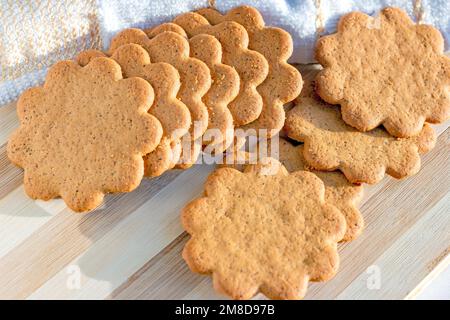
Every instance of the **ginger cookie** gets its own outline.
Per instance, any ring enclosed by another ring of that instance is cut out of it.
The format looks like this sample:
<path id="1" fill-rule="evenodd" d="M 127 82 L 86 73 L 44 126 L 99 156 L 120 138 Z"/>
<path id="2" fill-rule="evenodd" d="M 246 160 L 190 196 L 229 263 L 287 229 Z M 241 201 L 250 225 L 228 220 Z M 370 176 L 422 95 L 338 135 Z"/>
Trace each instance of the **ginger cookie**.
<path id="1" fill-rule="evenodd" d="M 344 175 L 338 171 L 329 172 L 315 171 L 311 171 L 319 177 L 323 182 L 325 186 L 325 201 L 333 205 L 341 211 L 345 217 L 347 226 L 346 233 L 342 241 L 350 241 L 356 239 L 362 232 L 364 225 L 363 218 L 358 208 L 359 203 L 362 199 L 363 193 L 363 186 L 350 183 Z M 310 170 L 303 156 L 304 145 L 295 146 L 284 139 L 279 139 L 279 161 L 284 165 L 288 172 L 292 172 L 300 170 Z"/>
<path id="2" fill-rule="evenodd" d="M 233 141 L 234 131 L 233 118 L 231 112 L 228 108 L 228 104 L 235 99 L 239 92 L 240 84 L 240 79 L 236 70 L 229 66 L 222 63 L 222 47 L 219 41 L 213 36 L 204 34 L 200 34 L 189 39 L 190 49 L 190 55 L 204 62 L 210 68 L 212 81 L 211 87 L 203 99 L 208 109 L 209 116 L 208 129 L 203 136 L 203 145 L 209 145 L 205 150 L 208 153 L 220 153 L 227 149 Z M 185 31 L 179 26 L 173 23 L 166 23 L 152 29 L 145 30 L 149 37 L 151 38 L 165 31 L 172 31 L 178 33 L 183 36 L 187 37 Z"/>
<path id="3" fill-rule="evenodd" d="M 325 68 L 319 73 L 316 80 L 318 94 L 328 103 L 341 105 L 343 120 L 360 131 L 368 131 L 382 124 L 391 135 L 398 137 L 408 137 L 420 134 L 425 121 L 432 123 L 443 123 L 450 117 L 450 59 L 443 55 L 444 41 L 439 31 L 431 26 L 422 24 L 414 24 L 405 12 L 396 8 L 384 8 L 375 19 L 361 12 L 352 12 L 342 17 L 338 25 L 338 33 L 320 38 L 316 47 L 316 58 Z"/>
<path id="4" fill-rule="evenodd" d="M 360 132 L 344 123 L 339 108 L 310 98 L 301 98 L 296 107 L 288 112 L 285 129 L 289 137 L 305 143 L 303 154 L 307 163 L 313 168 L 319 170 L 333 171 L 338 169 L 342 171 L 348 180 L 353 183 L 367 183 L 371 184 L 379 182 L 386 173 L 396 178 L 403 178 L 417 173 L 420 168 L 420 154 L 428 151 L 434 147 L 436 140 L 435 131 L 426 123 L 419 135 L 408 138 L 394 138 L 381 128 L 377 128 L 367 132 Z"/>
<path id="5" fill-rule="evenodd" d="M 189 108 L 191 115 L 191 123 L 190 134 L 193 141 L 200 138 L 206 130 L 208 125 L 208 110 L 202 99 L 209 89 L 211 85 L 211 78 L 209 69 L 207 65 L 198 59 L 189 56 L 190 49 L 188 40 L 179 34 L 172 32 L 164 32 L 151 39 L 147 36 L 143 30 L 137 29 L 125 29 L 113 38 L 108 53 L 113 54 L 120 46 L 131 43 L 139 44 L 148 52 L 152 62 L 165 62 L 170 64 L 178 70 L 181 82 L 181 86 L 177 97 Z M 193 164 L 197 159 L 192 159 L 190 160 Z"/>
<path id="6" fill-rule="evenodd" d="M 228 21 L 213 26 L 203 17 L 196 13 L 191 12 L 176 17 L 173 22 L 183 28 L 188 36 L 192 37 L 199 34 L 208 34 L 216 37 L 221 43 L 223 50 L 222 62 L 234 68 L 240 76 L 240 90 L 238 95 L 228 106 L 233 116 L 235 128 L 241 126 L 256 120 L 260 115 L 263 105 L 263 100 L 256 88 L 266 79 L 269 69 L 267 60 L 258 52 L 248 49 L 249 38 L 247 32 L 244 27 L 235 22 Z"/>
<path id="7" fill-rule="evenodd" d="M 163 136 L 157 148 L 153 151 L 144 157 L 145 171 L 144 175 L 148 177 L 153 177 L 158 176 L 173 167 L 173 163 L 179 161 L 179 154 L 174 153 L 172 149 L 178 146 L 180 138 L 188 132 L 190 125 L 190 115 L 189 110 L 184 103 L 177 99 L 177 94 L 181 85 L 178 72 L 172 65 L 163 62 L 157 63 L 151 63 L 149 55 L 145 49 L 136 44 L 127 44 L 117 49 L 111 57 L 122 67 L 122 73 L 125 78 L 134 77 L 140 77 L 148 81 L 152 86 L 154 90 L 155 96 L 154 102 L 149 112 L 159 120 L 163 129 Z M 76 59 L 81 66 L 94 57 L 104 55 L 102 52 L 89 50 L 80 54 Z"/>
<path id="8" fill-rule="evenodd" d="M 317 175 L 323 182 L 325 186 L 325 201 L 333 205 L 341 211 L 345 217 L 347 226 L 346 233 L 342 241 L 351 241 L 357 238 L 360 234 L 364 226 L 363 218 L 358 208 L 363 195 L 363 186 L 350 183 L 342 173 L 338 171 L 328 172 L 315 171 L 310 169 L 303 156 L 303 145 L 294 146 L 292 143 L 282 138 L 274 137 L 271 139 L 277 139 L 275 146 L 272 149 L 272 145 L 273 140 L 261 140 L 254 152 L 239 151 L 226 155 L 222 167 L 231 167 L 243 172 L 249 165 L 253 168 L 259 159 L 277 159 L 289 173 L 301 170 L 310 171 Z M 265 153 L 270 158 L 261 158 L 264 156 L 262 150 L 264 147 Z"/>
<path id="9" fill-rule="evenodd" d="M 43 87 L 35 87 L 24 92 L 18 101 L 17 108 L 20 126 L 9 139 L 7 150 L 9 159 L 14 163 L 24 169 L 24 189 L 31 198 L 47 200 L 60 196 L 72 210 L 81 212 L 94 209 L 101 203 L 105 193 L 133 191 L 139 184 L 144 174 L 144 162 L 142 157 L 156 148 L 162 136 L 162 127 L 158 120 L 147 112 L 153 101 L 153 91 L 151 85 L 143 79 L 137 78 L 123 79 L 120 67 L 114 60 L 107 58 L 96 58 L 83 68 L 73 61 L 61 61 L 50 68 Z"/>
<path id="10" fill-rule="evenodd" d="M 260 292 L 270 298 L 279 299 L 301 299 L 305 295 L 308 281 L 326 281 L 335 275 L 339 264 L 337 245 L 345 233 L 345 219 L 339 210 L 324 201 L 325 188 L 321 180 L 314 174 L 304 171 L 299 171 L 289 174 L 280 165 L 277 175 L 271 169 L 269 175 L 265 175 L 266 167 L 254 168 L 249 166 L 244 174 L 232 168 L 220 168 L 213 172 L 206 181 L 203 196 L 193 201 L 184 208 L 182 214 L 182 223 L 185 229 L 191 236 L 183 251 L 183 257 L 193 272 L 212 275 L 214 286 L 218 292 L 222 292 L 235 299 L 248 299 Z"/>
<path id="11" fill-rule="evenodd" d="M 286 63 L 293 51 L 293 42 L 290 34 L 281 28 L 271 27 L 266 27 L 263 18 L 257 9 L 249 6 L 241 6 L 230 10 L 224 15 L 214 9 L 210 8 L 202 9 L 196 12 L 205 17 L 212 25 L 216 25 L 226 21 L 234 21 L 244 26 L 248 33 L 249 39 L 249 48 L 262 54 L 268 62 L 269 66 L 269 72 L 266 79 L 257 88 L 264 101 L 262 111 L 258 119 L 243 128 L 247 130 L 254 129 L 258 132 L 262 129 L 268 130 L 266 137 L 270 138 L 279 132 L 284 125 L 285 117 L 285 113 L 283 105 L 293 100 L 299 95 L 302 88 L 302 78 L 300 72 L 294 67 Z"/>

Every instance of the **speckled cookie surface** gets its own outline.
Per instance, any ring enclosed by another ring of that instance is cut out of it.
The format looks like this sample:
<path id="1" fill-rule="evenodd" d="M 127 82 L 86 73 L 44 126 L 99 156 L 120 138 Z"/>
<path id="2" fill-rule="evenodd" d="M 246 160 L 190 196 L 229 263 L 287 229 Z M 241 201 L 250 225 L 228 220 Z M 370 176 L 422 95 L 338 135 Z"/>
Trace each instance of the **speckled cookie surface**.
<path id="1" fill-rule="evenodd" d="M 350 183 L 342 173 L 337 171 L 329 172 L 315 171 L 311 171 L 319 177 L 323 182 L 325 186 L 325 201 L 337 207 L 343 214 L 346 220 L 347 226 L 346 233 L 342 241 L 350 241 L 355 239 L 362 232 L 364 225 L 363 218 L 358 208 L 363 195 L 363 186 Z M 284 139 L 279 139 L 279 150 L 278 159 L 286 168 L 290 172 L 301 170 L 310 170 L 303 156 L 303 145 L 295 146 Z"/>
<path id="2" fill-rule="evenodd" d="M 24 185 L 27 193 L 31 198 L 47 200 L 60 196 L 70 208 L 76 211 L 85 211 L 93 209 L 101 203 L 105 193 L 130 191 L 138 186 L 143 176 L 144 168 L 143 156 L 157 147 L 162 135 L 162 128 L 158 120 L 147 112 L 153 101 L 153 91 L 151 85 L 142 79 L 136 78 L 122 79 L 120 66 L 113 60 L 108 58 L 96 58 L 83 68 L 73 61 L 62 61 L 51 67 L 47 75 L 44 86 L 30 89 L 24 92 L 18 101 L 17 108 L 20 126 L 9 139 L 7 152 L 11 161 L 24 169 Z"/>
<path id="3" fill-rule="evenodd" d="M 239 94 L 240 84 L 240 80 L 239 75 L 234 68 L 222 63 L 222 48 L 220 42 L 214 37 L 210 35 L 201 34 L 190 38 L 191 55 L 206 63 L 210 69 L 213 81 L 213 84 L 208 92 L 204 97 L 205 103 L 208 107 L 211 115 L 208 136 L 203 135 L 203 144 L 208 144 L 207 152 L 216 154 L 225 151 L 233 141 L 234 133 L 234 126 L 232 114 L 228 106 Z"/>
<path id="4" fill-rule="evenodd" d="M 145 176 L 150 177 L 158 176 L 173 167 L 173 163 L 179 161 L 179 153 L 173 152 L 173 148 L 179 145 L 180 138 L 188 132 L 190 125 L 190 116 L 189 109 L 177 98 L 177 94 L 181 85 L 178 72 L 172 65 L 163 62 L 157 63 L 152 63 L 146 50 L 137 44 L 126 44 L 115 51 L 111 58 L 118 62 L 122 69 L 122 73 L 125 78 L 134 77 L 141 77 L 150 83 L 154 89 L 155 97 L 154 102 L 149 112 L 159 120 L 163 129 L 163 136 L 157 148 L 153 151 L 144 157 L 145 169 Z M 103 53 L 96 51 L 89 50 L 78 55 L 76 59 L 80 65 L 85 64 L 94 57 L 104 55 Z"/>
<path id="5" fill-rule="evenodd" d="M 165 62 L 170 64 L 176 68 L 179 73 L 181 82 L 181 86 L 177 97 L 189 108 L 191 115 L 191 124 L 190 133 L 193 140 L 200 138 L 208 127 L 208 111 L 207 107 L 201 99 L 208 91 L 211 85 L 211 76 L 208 66 L 200 60 L 189 56 L 190 49 L 188 40 L 184 37 L 174 32 L 164 32 L 150 39 L 143 30 L 137 29 L 125 29 L 114 37 L 111 42 L 109 53 L 113 54 L 120 46 L 131 43 L 139 44 L 148 52 L 152 62 Z M 195 158 L 191 161 L 195 162 Z"/>
<path id="6" fill-rule="evenodd" d="M 204 62 L 210 68 L 212 81 L 211 87 L 203 99 L 208 109 L 209 116 L 208 129 L 203 136 L 203 145 L 207 146 L 204 152 L 213 153 L 220 153 L 227 149 L 233 141 L 234 131 L 234 127 L 232 114 L 228 107 L 229 103 L 235 99 L 239 93 L 240 83 L 239 75 L 235 69 L 222 63 L 222 47 L 219 41 L 213 36 L 204 34 L 200 34 L 189 39 L 190 49 L 190 55 Z M 186 33 L 179 25 L 172 23 L 166 23 L 152 29 L 146 30 L 146 32 L 150 38 L 162 32 L 169 31 L 175 32 L 187 37 Z"/>
<path id="7" fill-rule="evenodd" d="M 293 48 L 293 44 L 291 36 L 287 32 L 282 29 L 274 27 L 267 27 L 261 15 L 257 9 L 249 6 L 241 6 L 230 10 L 224 15 L 214 9 L 208 8 L 202 9 L 197 12 L 208 20 L 213 26 L 224 21 L 234 21 L 245 27 L 249 36 L 249 48 L 260 53 L 267 59 L 269 66 L 269 73 L 263 83 L 256 88 L 261 95 L 264 102 L 262 110 L 258 119 L 245 127 L 245 129 L 253 129 L 257 130 L 264 129 L 268 130 L 268 137 L 275 135 L 282 129 L 285 119 L 285 114 L 283 105 L 295 99 L 300 93 L 302 86 L 302 78 L 299 71 L 295 68 L 286 62 L 292 54 Z"/>
<path id="8" fill-rule="evenodd" d="M 443 55 L 444 41 L 438 30 L 428 25 L 416 24 L 401 9 L 387 8 L 380 12 L 379 17 L 373 18 L 359 12 L 352 12 L 342 17 L 339 23 L 337 33 L 320 38 L 316 47 L 316 58 L 325 68 L 316 78 L 317 93 L 327 102 L 341 105 L 343 118 L 345 122 L 361 131 L 368 131 L 382 124 L 391 135 L 398 137 L 409 137 L 420 133 L 425 121 L 432 123 L 442 123 L 450 117 L 450 59 Z"/>
<path id="9" fill-rule="evenodd" d="M 231 168 L 221 168 L 213 172 L 208 178 L 205 184 L 204 196 L 188 204 L 182 212 L 182 224 L 191 237 L 183 250 L 183 257 L 193 271 L 205 274 L 212 274 L 215 289 L 235 299 L 249 299 L 259 291 L 270 298 L 285 299 L 301 299 L 304 295 L 309 281 L 323 281 L 333 277 L 338 267 L 337 243 L 345 233 L 345 220 L 339 210 L 324 201 L 324 186 L 320 179 L 312 173 L 300 171 L 288 175 L 284 169 L 273 175 L 265 175 L 249 167 L 245 173 Z"/>
<path id="10" fill-rule="evenodd" d="M 344 215 L 347 225 L 346 233 L 342 241 L 351 241 L 358 237 L 362 231 L 364 226 L 363 218 L 358 208 L 363 195 L 363 187 L 349 182 L 341 172 L 337 171 L 330 172 L 316 171 L 310 169 L 303 156 L 303 145 L 296 146 L 282 138 L 274 137 L 265 143 L 262 140 L 254 152 L 250 152 L 240 151 L 226 155 L 222 167 L 231 167 L 243 172 L 248 166 L 253 167 L 260 165 L 257 160 L 262 158 L 266 155 L 278 160 L 289 172 L 293 172 L 301 170 L 310 171 L 317 175 L 323 182 L 325 186 L 325 201 L 337 207 Z"/>
<path id="11" fill-rule="evenodd" d="M 409 138 L 394 138 L 381 128 L 374 129 L 368 132 L 360 132 L 344 123 L 338 107 L 329 105 L 310 98 L 301 98 L 293 109 L 288 112 L 286 123 L 286 131 L 289 137 L 305 143 L 303 155 L 308 164 L 313 168 L 326 171 L 341 170 L 350 182 L 357 183 L 375 183 L 380 181 L 386 173 L 396 178 L 401 178 L 415 174 L 420 168 L 420 153 L 426 152 L 434 147 L 436 140 L 435 131 L 426 123 L 419 135 Z"/>
<path id="12" fill-rule="evenodd" d="M 199 34 L 208 34 L 216 37 L 221 43 L 223 50 L 222 62 L 225 64 L 235 68 L 240 77 L 240 91 L 238 95 L 228 106 L 233 116 L 235 126 L 238 127 L 256 120 L 260 116 L 263 105 L 263 100 L 256 88 L 266 79 L 269 69 L 268 63 L 264 56 L 255 51 L 248 49 L 249 38 L 247 32 L 244 27 L 235 22 L 229 21 L 212 26 L 204 17 L 196 13 L 191 12 L 176 17 L 173 22 L 183 28 L 189 37 L 192 37 Z"/>

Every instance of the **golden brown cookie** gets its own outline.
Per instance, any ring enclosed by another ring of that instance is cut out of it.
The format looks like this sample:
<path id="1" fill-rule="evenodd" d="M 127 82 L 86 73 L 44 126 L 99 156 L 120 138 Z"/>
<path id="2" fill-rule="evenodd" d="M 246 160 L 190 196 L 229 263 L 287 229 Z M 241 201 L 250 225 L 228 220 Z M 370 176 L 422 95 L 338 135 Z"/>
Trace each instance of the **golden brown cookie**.
<path id="1" fill-rule="evenodd" d="M 176 68 L 180 74 L 181 86 L 177 96 L 190 110 L 192 121 L 190 131 L 192 139 L 195 140 L 201 137 L 207 128 L 208 124 L 208 110 L 202 99 L 209 89 L 211 85 L 211 78 L 209 69 L 207 65 L 198 59 L 189 56 L 189 42 L 182 36 L 173 32 L 164 32 L 151 39 L 147 36 L 143 30 L 137 29 L 125 29 L 113 38 L 108 53 L 113 54 L 120 46 L 131 43 L 139 44 L 148 52 L 152 62 L 165 62 L 170 64 Z M 188 161 L 194 163 L 196 159 L 192 159 Z"/>
<path id="2" fill-rule="evenodd" d="M 189 37 L 200 34 L 208 34 L 216 37 L 221 43 L 223 50 L 222 62 L 234 68 L 238 73 L 240 77 L 240 90 L 238 95 L 228 106 L 233 116 L 235 128 L 251 122 L 257 119 L 261 112 L 263 104 L 262 98 L 256 89 L 266 78 L 269 69 L 267 61 L 260 53 L 248 49 L 249 37 L 244 27 L 235 22 L 224 22 L 214 26 L 210 25 L 206 19 L 197 13 L 190 12 L 176 17 L 173 22 L 183 28 Z"/>
<path id="3" fill-rule="evenodd" d="M 113 60 L 108 58 L 96 58 L 83 68 L 73 61 L 62 61 L 51 67 L 47 75 L 44 86 L 32 88 L 24 92 L 18 101 L 17 108 L 20 126 L 10 138 L 7 151 L 11 161 L 24 169 L 24 184 L 26 192 L 31 198 L 47 200 L 60 196 L 70 208 L 76 211 L 85 211 L 93 209 L 101 203 L 105 193 L 131 191 L 139 185 L 144 173 L 144 163 L 142 157 L 156 148 L 162 136 L 162 128 L 158 120 L 147 112 L 153 101 L 153 91 L 151 85 L 141 78 L 122 79 L 121 67 Z"/>
<path id="4" fill-rule="evenodd" d="M 192 271 L 204 274 L 212 274 L 215 289 L 235 299 L 249 299 L 259 291 L 270 298 L 283 299 L 301 299 L 305 294 L 308 281 L 323 281 L 331 278 L 336 272 L 339 262 L 337 250 L 337 243 L 345 233 L 345 220 L 339 210 L 324 201 L 324 185 L 318 177 L 306 171 L 298 171 L 288 175 L 285 170 L 280 169 L 277 174 L 264 175 L 261 169 L 248 167 L 245 174 L 229 167 L 217 169 L 207 179 L 203 196 L 187 205 L 182 212 L 182 223 L 187 232 L 192 236 L 184 248 L 183 256 Z"/>
<path id="5" fill-rule="evenodd" d="M 262 97 L 264 102 L 261 114 L 257 120 L 244 127 L 246 129 L 254 129 L 258 132 L 262 129 L 268 130 L 266 137 L 271 137 L 278 133 L 283 127 L 285 119 L 285 114 L 283 105 L 293 100 L 299 95 L 302 88 L 302 78 L 299 71 L 295 68 L 287 63 L 293 51 L 293 42 L 289 33 L 282 29 L 274 27 L 266 27 L 263 18 L 257 9 L 249 6 L 241 6 L 230 10 L 224 15 L 217 11 L 211 8 L 205 8 L 196 12 L 203 16 L 213 25 L 219 24 L 225 21 L 234 21 L 244 26 L 248 33 L 249 39 L 249 48 L 260 53 L 267 59 L 269 66 L 269 73 L 263 83 L 256 88 Z"/>
<path id="6" fill-rule="evenodd" d="M 191 123 L 191 119 L 189 110 L 185 104 L 177 98 L 177 94 L 181 86 L 180 78 L 177 70 L 171 65 L 165 62 L 151 63 L 149 55 L 145 49 L 136 44 L 128 44 L 117 49 L 112 56 L 122 67 L 123 73 L 125 77 L 141 77 L 149 82 L 155 90 L 155 103 L 151 109 L 151 113 L 161 122 L 164 132 L 162 142 L 155 151 L 145 156 L 145 175 L 151 177 L 158 176 L 172 167 L 172 163 L 178 161 L 177 154 L 172 149 L 176 147 L 181 137 L 188 133 Z"/>
<path id="7" fill-rule="evenodd" d="M 187 169 L 193 166 L 199 160 L 199 157 L 202 151 L 202 137 L 196 140 L 192 140 L 188 138 L 184 137 L 181 141 L 181 155 L 177 163 L 176 162 L 175 168 L 180 169 Z"/>
<path id="8" fill-rule="evenodd" d="M 436 140 L 435 131 L 426 123 L 419 135 L 409 138 L 394 138 L 381 128 L 377 128 L 367 132 L 360 132 L 344 123 L 338 107 L 329 105 L 310 98 L 301 98 L 296 106 L 288 113 L 286 121 L 286 130 L 289 137 L 305 143 L 304 156 L 307 163 L 313 168 L 319 170 L 333 171 L 338 169 L 342 171 L 349 181 L 353 183 L 367 183 L 372 184 L 380 181 L 386 173 L 396 178 L 401 178 L 415 174 L 420 168 L 420 153 L 425 153 L 434 147 Z"/>
<path id="9" fill-rule="evenodd" d="M 364 225 L 363 218 L 358 208 L 359 203 L 362 199 L 363 193 L 363 186 L 350 183 L 342 173 L 338 171 L 329 172 L 311 171 L 315 174 L 322 180 L 325 186 L 325 201 L 333 205 L 342 212 L 346 220 L 347 226 L 346 233 L 342 241 L 350 241 L 356 239 L 362 232 Z M 279 139 L 279 160 L 286 168 L 290 172 L 301 170 L 310 170 L 303 156 L 304 145 L 295 146 L 284 139 Z"/>
<path id="10" fill-rule="evenodd" d="M 425 121 L 432 123 L 442 123 L 450 117 L 450 59 L 443 55 L 444 41 L 439 31 L 431 26 L 413 23 L 406 13 L 396 8 L 384 8 L 378 17 L 374 18 L 359 12 L 352 12 L 342 17 L 338 25 L 338 33 L 320 38 L 316 47 L 316 58 L 325 68 L 316 78 L 317 92 L 326 102 L 342 105 L 342 115 L 345 122 L 361 131 L 369 131 L 382 123 L 389 133 L 397 137 L 407 137 L 417 135 L 421 132 Z"/>
<path id="11" fill-rule="evenodd" d="M 208 153 L 220 153 L 227 149 L 233 141 L 234 129 L 233 118 L 231 112 L 228 108 L 228 104 L 235 99 L 239 92 L 240 84 L 240 79 L 238 74 L 235 69 L 222 63 L 222 48 L 220 42 L 213 36 L 204 34 L 200 34 L 189 39 L 190 49 L 190 55 L 204 62 L 210 68 L 212 81 L 211 87 L 203 99 L 208 109 L 209 116 L 208 129 L 203 136 L 203 145 L 209 145 L 205 150 Z M 166 31 L 173 31 L 183 36 L 187 37 L 186 33 L 180 26 L 173 23 L 166 23 L 156 27 L 145 31 L 150 38 Z"/>
<path id="12" fill-rule="evenodd" d="M 310 171 L 317 175 L 323 182 L 325 186 L 325 201 L 337 207 L 343 214 L 346 220 L 347 226 L 346 233 L 342 241 L 350 241 L 356 239 L 362 231 L 364 224 L 363 218 L 358 208 L 363 195 L 363 187 L 349 182 L 342 173 L 338 171 L 328 172 L 315 171 L 310 169 L 303 156 L 303 145 L 294 146 L 291 142 L 276 136 L 266 142 L 264 140 L 259 143 L 253 152 L 240 151 L 226 155 L 222 167 L 231 167 L 243 172 L 249 164 L 253 167 L 255 163 L 258 163 L 258 157 L 262 161 L 266 155 L 272 159 L 276 159 L 290 172 L 302 170 Z"/>
<path id="13" fill-rule="evenodd" d="M 149 111 L 149 113 L 155 116 L 161 123 L 163 130 L 163 136 L 157 148 L 153 151 L 144 157 L 145 171 L 144 175 L 148 177 L 153 177 L 158 176 L 173 167 L 173 163 L 179 162 L 179 154 L 173 152 L 173 148 L 178 147 L 180 138 L 188 132 L 190 125 L 190 116 L 189 109 L 177 98 L 177 94 L 181 85 L 178 72 L 172 65 L 163 62 L 157 63 L 151 63 L 149 55 L 145 49 L 136 44 L 127 44 L 117 49 L 111 57 L 121 66 L 124 78 L 135 77 L 140 77 L 146 80 L 152 85 L 155 95 L 154 103 Z M 82 66 L 89 62 L 92 58 L 103 55 L 104 53 L 93 50 L 80 53 L 75 60 Z"/>

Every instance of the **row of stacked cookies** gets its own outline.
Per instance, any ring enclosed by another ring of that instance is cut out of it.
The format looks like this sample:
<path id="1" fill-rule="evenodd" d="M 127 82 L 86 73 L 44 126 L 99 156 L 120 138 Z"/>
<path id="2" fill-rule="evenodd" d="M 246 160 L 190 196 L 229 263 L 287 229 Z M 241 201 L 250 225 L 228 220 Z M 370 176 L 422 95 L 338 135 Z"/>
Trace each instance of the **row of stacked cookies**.
<path id="1" fill-rule="evenodd" d="M 337 271 L 339 264 L 337 242 L 355 240 L 363 229 L 363 217 L 358 207 L 363 191 L 362 183 L 373 184 L 379 182 L 387 174 L 400 179 L 416 174 L 420 168 L 420 155 L 432 149 L 436 142 L 436 133 L 427 122 L 442 123 L 450 117 L 450 59 L 443 55 L 443 39 L 439 32 L 431 26 L 414 24 L 405 12 L 395 8 L 385 8 L 376 19 L 357 11 L 343 16 L 339 23 L 337 33 L 319 38 L 316 48 L 316 57 L 324 69 L 315 71 L 311 81 L 305 80 L 305 85 L 293 108 L 287 112 L 286 124 L 282 133 L 286 138 L 261 141 L 249 152 L 238 150 L 228 156 L 231 164 L 217 170 L 207 179 L 203 196 L 184 207 L 182 218 L 185 229 L 192 237 L 183 251 L 183 257 L 193 271 L 213 275 L 213 284 L 217 290 L 237 299 L 247 299 L 260 292 L 271 298 L 284 299 L 298 299 L 304 296 L 309 281 L 323 281 L 332 277 Z"/>
<path id="2" fill-rule="evenodd" d="M 245 134 L 251 132 L 271 138 L 282 129 L 285 119 L 284 105 L 297 97 L 303 85 L 300 72 L 286 62 L 292 53 L 293 44 L 290 35 L 282 29 L 265 26 L 263 18 L 255 8 L 243 6 L 230 10 L 225 16 L 212 9 L 206 9 L 177 16 L 173 21 L 146 30 L 126 29 L 112 39 L 108 53 L 92 50 L 81 53 L 76 59 L 82 66 L 98 56 L 109 56 L 121 65 L 124 77 L 142 77 L 155 88 L 155 103 L 149 112 L 161 121 L 163 128 L 163 139 L 158 149 L 145 157 L 146 177 L 158 176 L 178 163 L 177 168 L 187 168 L 196 162 L 202 149 L 208 153 L 220 153 L 231 147 L 240 148 L 245 141 Z M 170 64 L 179 74 L 179 86 L 174 85 L 173 74 L 166 80 L 161 70 L 157 70 L 162 63 Z M 239 129 L 242 135 L 235 134 L 235 129 Z M 177 107 L 172 106 L 177 97 Z"/>
<path id="3" fill-rule="evenodd" d="M 293 48 L 291 36 L 285 30 L 265 26 L 263 18 L 257 10 L 251 7 L 244 6 L 233 9 L 223 16 L 210 8 L 177 16 L 172 22 L 146 30 L 125 29 L 113 38 L 107 51 L 89 50 L 81 53 L 72 61 L 59 62 L 50 69 L 44 87 L 29 89 L 19 99 L 17 111 L 22 125 L 11 138 L 8 145 L 8 155 L 12 162 L 25 169 L 25 189 L 31 197 L 45 200 L 61 196 L 70 208 L 76 211 L 92 210 L 100 204 L 106 192 L 130 192 L 139 185 L 142 176 L 155 177 L 174 167 L 182 169 L 188 168 L 196 162 L 202 149 L 212 154 L 219 154 L 237 144 L 241 147 L 246 137 L 235 135 L 236 129 L 262 131 L 265 137 L 275 136 L 282 128 L 285 120 L 284 104 L 291 101 L 300 93 L 302 82 L 301 73 L 287 63 Z M 120 114 L 120 108 L 131 109 Z M 149 114 L 141 114 L 144 107 Z"/>

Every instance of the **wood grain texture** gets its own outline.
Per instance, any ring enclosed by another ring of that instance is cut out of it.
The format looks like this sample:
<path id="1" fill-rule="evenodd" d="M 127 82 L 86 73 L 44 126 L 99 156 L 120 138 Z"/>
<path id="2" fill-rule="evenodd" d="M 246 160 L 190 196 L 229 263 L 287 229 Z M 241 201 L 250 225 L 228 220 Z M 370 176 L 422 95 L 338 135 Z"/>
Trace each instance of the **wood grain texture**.
<path id="1" fill-rule="evenodd" d="M 179 211 L 185 203 L 200 194 L 204 180 L 211 170 L 211 166 L 199 165 L 185 171 L 172 171 L 157 179 L 145 180 L 136 191 L 127 194 L 107 195 L 105 204 L 93 213 L 83 215 L 71 213 L 60 199 L 47 202 L 30 200 L 24 193 L 22 183 L 23 173 L 6 159 L 6 139 L 18 125 L 14 103 L 0 107 L 0 236 L 0 299 L 11 298 L 45 299 L 49 298 L 72 299 L 82 298 L 89 299 L 213 299 L 224 298 L 213 291 L 210 278 L 191 273 L 181 257 L 181 251 L 188 238 L 180 226 Z M 365 187 L 365 195 L 361 209 L 366 222 L 366 228 L 358 240 L 340 246 L 341 267 L 337 276 L 329 282 L 311 284 L 306 299 L 385 298 L 413 298 L 422 287 L 449 263 L 450 231 L 450 171 L 450 134 L 447 125 L 435 126 L 440 135 L 436 148 L 424 156 L 421 171 L 413 177 L 400 181 L 387 177 L 379 184 Z M 371 269 L 379 271 L 381 280 L 380 288 L 370 290 L 367 284 L 371 276 Z M 315 65 L 301 67 L 303 77 L 308 78 Z M 79 286 L 69 285 L 74 276 Z"/>

